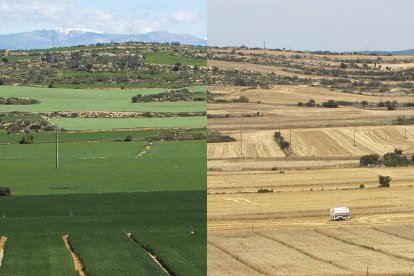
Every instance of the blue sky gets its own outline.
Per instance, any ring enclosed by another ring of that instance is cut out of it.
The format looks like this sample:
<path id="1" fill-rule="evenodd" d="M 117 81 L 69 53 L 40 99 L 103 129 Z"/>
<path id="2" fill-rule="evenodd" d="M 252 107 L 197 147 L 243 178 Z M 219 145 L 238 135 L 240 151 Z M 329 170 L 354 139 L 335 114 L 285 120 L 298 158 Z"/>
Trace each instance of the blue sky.
<path id="1" fill-rule="evenodd" d="M 137 34 L 155 31 L 167 31 L 179 34 L 191 34 L 201 38 L 207 38 L 207 14 L 206 0 L 150 0 L 86 0 L 82 1 L 78 0 L 0 0 L 0 33 L 10 33 L 30 31 L 38 29 L 48 29 L 69 28 L 86 29 L 109 33 L 121 33 L 126 34 L 130 31 Z"/>
<path id="2" fill-rule="evenodd" d="M 268 47 L 304 50 L 325 50 L 338 51 L 371 50 L 401 50 L 414 48 L 414 0 L 208 0 L 208 39 L 209 45 L 224 46 L 236 46 L 245 45 L 253 47 L 262 47 L 265 40 Z"/>

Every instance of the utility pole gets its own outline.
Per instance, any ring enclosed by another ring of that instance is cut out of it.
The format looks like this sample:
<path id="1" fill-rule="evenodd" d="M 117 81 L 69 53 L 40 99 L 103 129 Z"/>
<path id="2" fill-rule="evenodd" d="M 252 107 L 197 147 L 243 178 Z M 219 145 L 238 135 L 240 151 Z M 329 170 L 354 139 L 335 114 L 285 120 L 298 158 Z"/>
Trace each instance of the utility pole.
<path id="1" fill-rule="evenodd" d="M 56 164 L 56 169 L 60 168 L 59 167 L 59 150 L 58 143 L 59 145 L 58 129 L 56 129 L 56 162 L 55 166 Z"/>
<path id="2" fill-rule="evenodd" d="M 52 38 L 53 42 L 53 48 L 55 48 L 55 31 L 53 31 L 53 40 Z"/>
<path id="3" fill-rule="evenodd" d="M 292 139 L 292 131 L 290 127 L 289 132 L 289 148 L 291 151 Z"/>
<path id="4" fill-rule="evenodd" d="M 243 156 L 243 139 L 242 130 L 242 126 L 240 126 L 240 157 L 242 160 Z"/>
<path id="5" fill-rule="evenodd" d="M 407 127 L 406 120 L 406 116 L 404 116 L 404 126 L 405 130 L 404 131 L 405 135 L 404 133 L 405 139 L 407 139 Z"/>
<path id="6" fill-rule="evenodd" d="M 353 145 L 356 146 L 356 123 L 354 123 L 353 139 Z"/>

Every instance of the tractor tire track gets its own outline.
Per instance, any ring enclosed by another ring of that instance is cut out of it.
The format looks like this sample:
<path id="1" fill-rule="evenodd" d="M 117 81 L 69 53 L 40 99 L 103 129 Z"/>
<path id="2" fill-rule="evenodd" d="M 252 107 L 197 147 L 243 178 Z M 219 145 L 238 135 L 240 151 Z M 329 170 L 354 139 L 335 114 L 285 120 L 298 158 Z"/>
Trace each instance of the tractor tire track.
<path id="1" fill-rule="evenodd" d="M 66 247 L 69 251 L 72 257 L 73 258 L 75 271 L 79 273 L 80 276 L 86 276 L 88 275 L 85 270 L 85 268 L 82 262 L 79 257 L 74 250 L 69 240 L 68 235 L 65 235 L 62 237 Z"/>
<path id="2" fill-rule="evenodd" d="M 137 240 L 135 239 L 131 233 L 126 233 L 127 237 L 132 241 L 137 244 L 145 250 L 152 259 L 167 275 L 171 276 L 175 276 L 176 274 L 173 272 L 159 259 L 157 257 L 149 248 L 142 244 Z"/>
<path id="3" fill-rule="evenodd" d="M 208 241 L 208 244 L 218 249 L 227 255 L 228 255 L 243 265 L 261 274 L 269 276 L 271 275 L 273 275 L 268 272 L 251 264 L 240 258 L 240 257 L 226 249 L 211 241 Z"/>
<path id="4" fill-rule="evenodd" d="M 317 261 L 322 262 L 343 270 L 348 271 L 357 272 L 351 270 L 347 267 L 341 265 L 329 260 L 319 257 L 300 248 L 294 246 L 285 242 L 258 232 L 253 232 L 257 235 L 270 240 L 278 243 L 286 247 L 299 253 L 309 257 Z"/>

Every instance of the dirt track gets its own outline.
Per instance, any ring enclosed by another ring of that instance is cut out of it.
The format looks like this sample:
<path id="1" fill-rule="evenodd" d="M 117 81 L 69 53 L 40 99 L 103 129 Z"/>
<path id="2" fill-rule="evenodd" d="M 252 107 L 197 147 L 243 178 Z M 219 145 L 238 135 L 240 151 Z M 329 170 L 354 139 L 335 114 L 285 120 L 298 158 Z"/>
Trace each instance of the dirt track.
<path id="1" fill-rule="evenodd" d="M 5 244 L 7 240 L 7 237 L 3 236 L 1 236 L 0 239 L 0 267 L 1 269 L 2 262 L 4 255 L 5 248 Z"/>
<path id="2" fill-rule="evenodd" d="M 88 275 L 85 270 L 84 266 L 81 261 L 79 257 L 73 249 L 69 241 L 69 239 L 68 235 L 64 235 L 62 238 L 66 247 L 70 253 L 73 259 L 75 272 L 76 272 L 81 276 L 86 276 Z"/>

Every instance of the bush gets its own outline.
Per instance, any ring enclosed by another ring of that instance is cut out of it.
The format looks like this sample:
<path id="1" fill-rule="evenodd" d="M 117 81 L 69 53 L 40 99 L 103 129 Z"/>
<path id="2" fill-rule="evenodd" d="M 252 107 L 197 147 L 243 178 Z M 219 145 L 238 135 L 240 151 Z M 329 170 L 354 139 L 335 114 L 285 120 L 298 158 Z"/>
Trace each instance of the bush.
<path id="1" fill-rule="evenodd" d="M 8 187 L 0 187 L 0 196 L 10 196 L 11 194 L 11 189 Z"/>
<path id="2" fill-rule="evenodd" d="M 322 105 L 323 107 L 328 108 L 336 108 L 338 107 L 338 103 L 337 102 L 333 100 L 329 100 L 328 102 L 323 102 Z"/>
<path id="3" fill-rule="evenodd" d="M 390 152 L 385 154 L 384 156 L 384 160 L 383 162 L 385 166 L 392 167 L 403 166 L 407 166 L 409 162 L 406 156 L 402 155 L 402 151 L 398 150 L 395 151 L 397 152 Z"/>
<path id="4" fill-rule="evenodd" d="M 126 142 L 134 141 L 133 140 L 133 136 L 131 135 L 129 135 L 125 137 L 124 140 Z"/>
<path id="5" fill-rule="evenodd" d="M 269 193 L 273 192 L 273 189 L 271 189 L 261 188 L 256 191 L 259 193 Z"/>
<path id="6" fill-rule="evenodd" d="M 210 143 L 228 142 L 232 142 L 237 140 L 235 138 L 228 135 L 224 135 L 218 132 L 209 132 L 207 138 L 207 142 Z"/>
<path id="7" fill-rule="evenodd" d="M 364 184 L 360 184 L 359 187 L 360 189 L 364 189 L 365 187 L 365 185 Z"/>
<path id="8" fill-rule="evenodd" d="M 311 99 L 306 103 L 307 108 L 308 107 L 314 107 L 316 103 L 315 104 L 315 100 Z"/>
<path id="9" fill-rule="evenodd" d="M 367 166 L 373 164 L 378 164 L 379 162 L 379 155 L 377 154 L 372 154 L 368 155 L 365 155 L 360 158 L 360 166 Z"/>
<path id="10" fill-rule="evenodd" d="M 285 140 L 283 136 L 282 136 L 280 132 L 275 132 L 274 135 L 275 140 L 281 149 L 284 150 L 288 148 L 289 148 L 290 144 L 289 142 Z"/>
<path id="11" fill-rule="evenodd" d="M 383 176 L 379 175 L 379 182 L 380 186 L 378 187 L 390 187 L 391 177 L 389 176 Z"/>
<path id="12" fill-rule="evenodd" d="M 30 135 L 27 136 L 27 135 L 22 136 L 19 142 L 19 144 L 33 144 L 34 142 L 34 136 L 30 134 Z"/>

